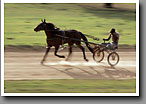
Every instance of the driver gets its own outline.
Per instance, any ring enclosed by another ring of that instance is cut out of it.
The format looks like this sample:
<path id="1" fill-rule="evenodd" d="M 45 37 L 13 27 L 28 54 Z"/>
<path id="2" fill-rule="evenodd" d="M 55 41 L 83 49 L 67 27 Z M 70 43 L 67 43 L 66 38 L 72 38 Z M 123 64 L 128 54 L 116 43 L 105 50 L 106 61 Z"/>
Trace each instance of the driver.
<path id="1" fill-rule="evenodd" d="M 110 39 L 111 38 L 112 38 L 112 42 L 111 43 L 107 43 L 106 48 L 107 49 L 114 49 L 118 48 L 119 34 L 117 31 L 116 33 L 114 28 L 112 28 L 109 34 L 109 35 L 108 39 L 102 39 L 105 41 L 109 41 Z"/>

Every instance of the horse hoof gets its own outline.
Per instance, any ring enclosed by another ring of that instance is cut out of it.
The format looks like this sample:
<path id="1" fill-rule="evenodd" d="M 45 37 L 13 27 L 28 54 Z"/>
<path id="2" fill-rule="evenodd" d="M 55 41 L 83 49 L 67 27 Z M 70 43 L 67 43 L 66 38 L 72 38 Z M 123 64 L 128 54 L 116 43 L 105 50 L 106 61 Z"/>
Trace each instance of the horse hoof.
<path id="1" fill-rule="evenodd" d="M 65 58 L 65 56 L 60 56 L 60 58 Z"/>
<path id="2" fill-rule="evenodd" d="M 88 62 L 90 60 L 86 59 L 84 60 Z"/>
<path id="3" fill-rule="evenodd" d="M 70 60 L 68 59 L 68 58 L 64 60 L 66 61 Z"/>

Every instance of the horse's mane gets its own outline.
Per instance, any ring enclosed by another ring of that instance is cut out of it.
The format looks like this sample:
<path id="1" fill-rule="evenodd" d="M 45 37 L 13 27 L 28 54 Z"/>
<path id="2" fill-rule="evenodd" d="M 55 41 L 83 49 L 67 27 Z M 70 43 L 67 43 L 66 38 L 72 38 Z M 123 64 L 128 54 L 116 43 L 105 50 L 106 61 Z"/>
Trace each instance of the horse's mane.
<path id="1" fill-rule="evenodd" d="M 56 26 L 52 23 L 46 23 L 46 24 L 50 31 L 51 30 L 55 30 L 56 28 Z"/>

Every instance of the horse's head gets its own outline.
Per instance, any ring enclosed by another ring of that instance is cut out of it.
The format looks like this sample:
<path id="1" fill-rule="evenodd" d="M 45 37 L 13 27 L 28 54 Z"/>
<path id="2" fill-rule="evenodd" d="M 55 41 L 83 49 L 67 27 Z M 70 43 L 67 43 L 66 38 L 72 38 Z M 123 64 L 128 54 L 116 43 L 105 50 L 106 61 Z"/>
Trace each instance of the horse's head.
<path id="1" fill-rule="evenodd" d="M 46 24 L 47 24 L 45 20 L 45 18 L 43 22 L 43 20 L 41 20 L 42 22 L 33 30 L 37 32 L 39 31 L 47 29 L 46 28 Z"/>
<path id="2" fill-rule="evenodd" d="M 41 20 L 42 22 L 33 30 L 37 32 L 43 30 L 54 30 L 55 29 L 55 25 L 51 23 L 46 23 L 46 22 L 45 18 L 43 22 L 43 20 Z"/>

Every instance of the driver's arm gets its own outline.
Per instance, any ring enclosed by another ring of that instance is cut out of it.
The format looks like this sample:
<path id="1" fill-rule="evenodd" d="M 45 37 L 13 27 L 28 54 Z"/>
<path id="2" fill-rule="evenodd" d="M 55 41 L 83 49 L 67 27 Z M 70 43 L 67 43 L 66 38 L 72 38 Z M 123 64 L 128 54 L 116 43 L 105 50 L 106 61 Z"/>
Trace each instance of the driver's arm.
<path id="1" fill-rule="evenodd" d="M 108 39 L 102 39 L 105 41 L 109 41 L 111 37 L 111 33 L 110 32 Z"/>

